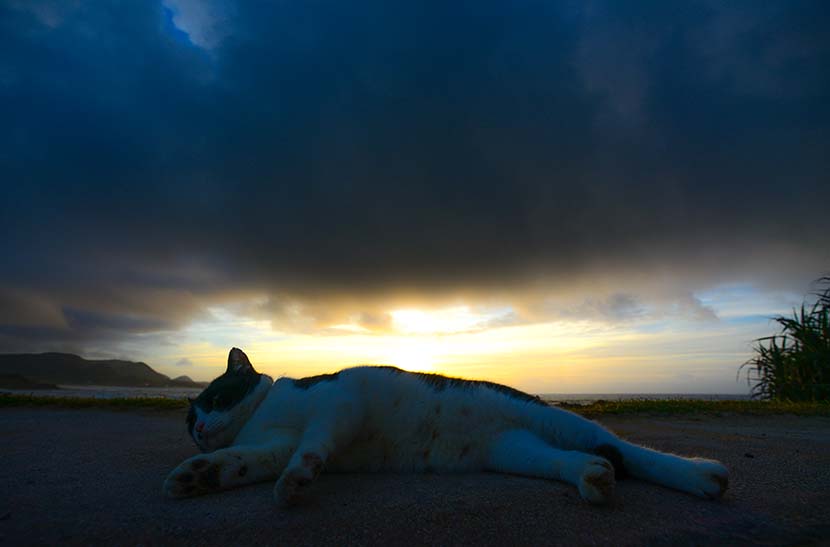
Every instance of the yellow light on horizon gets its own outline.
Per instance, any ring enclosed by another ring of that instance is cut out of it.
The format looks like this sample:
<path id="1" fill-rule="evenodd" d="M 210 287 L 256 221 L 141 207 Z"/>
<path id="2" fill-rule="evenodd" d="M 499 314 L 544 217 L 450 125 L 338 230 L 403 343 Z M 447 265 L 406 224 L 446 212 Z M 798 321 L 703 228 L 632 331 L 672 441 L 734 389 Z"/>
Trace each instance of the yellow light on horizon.
<path id="1" fill-rule="evenodd" d="M 337 324 L 322 332 L 290 333 L 273 330 L 270 322 L 252 319 L 224 309 L 215 310 L 209 318 L 192 324 L 185 330 L 171 363 L 187 356 L 195 368 L 185 371 L 198 379 L 213 378 L 224 372 L 228 347 L 238 346 L 246 351 L 257 369 L 276 378 L 284 375 L 296 378 L 335 371 L 355 365 L 393 365 L 409 371 L 442 373 L 452 376 L 495 381 L 532 392 L 589 391 L 588 385 L 600 385 L 608 378 L 621 378 L 629 373 L 620 369 L 645 370 L 642 348 L 656 335 L 589 321 L 560 321 L 545 323 L 499 325 L 497 320 L 505 314 L 502 309 L 482 311 L 466 306 L 426 309 L 408 308 L 391 311 L 392 329 L 375 333 L 359 325 Z M 624 351 L 624 363 L 610 359 L 604 348 L 614 345 L 618 357 Z M 182 370 L 171 365 L 166 372 L 181 374 Z"/>

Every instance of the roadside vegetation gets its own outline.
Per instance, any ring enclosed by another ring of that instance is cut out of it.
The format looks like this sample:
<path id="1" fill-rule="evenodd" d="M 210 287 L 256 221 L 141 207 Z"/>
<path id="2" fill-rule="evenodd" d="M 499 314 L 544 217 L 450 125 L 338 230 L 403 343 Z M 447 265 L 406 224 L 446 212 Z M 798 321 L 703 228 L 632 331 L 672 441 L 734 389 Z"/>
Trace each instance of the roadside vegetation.
<path id="1" fill-rule="evenodd" d="M 731 414 L 752 415 L 762 415 L 785 414 L 819 416 L 830 416 L 830 401 L 793 402 L 789 401 L 727 400 L 706 400 L 684 399 L 658 400 L 634 399 L 636 400 L 608 401 L 601 400 L 587 405 L 560 403 L 555 405 L 589 417 L 605 415 L 634 414 L 669 415 L 696 414 L 723 415 Z M 40 396 L 36 395 L 0 393 L 0 408 L 17 407 L 50 407 L 84 409 L 89 408 L 117 410 L 179 410 L 188 408 L 188 401 L 184 399 L 176 399 L 151 397 L 119 398 L 87 398 Z"/>
<path id="2" fill-rule="evenodd" d="M 830 401 L 830 277 L 823 277 L 815 282 L 821 290 L 813 295 L 818 298 L 811 306 L 804 302 L 799 309 L 794 310 L 791 317 L 779 316 L 773 318 L 781 327 L 781 333 L 756 340 L 753 357 L 741 366 L 739 371 L 746 370 L 747 381 L 751 386 L 752 398 L 777 401 Z"/>
<path id="3" fill-rule="evenodd" d="M 558 406 L 588 417 L 607 415 L 636 414 L 665 415 L 701 414 L 716 415 L 764 415 L 787 414 L 810 416 L 830 416 L 830 401 L 803 401 L 799 402 L 755 400 L 712 400 L 682 399 L 660 400 L 632 399 L 634 400 L 610 401 L 601 400 L 587 405 L 560 403 Z"/>
<path id="4" fill-rule="evenodd" d="M 179 399 L 156 397 L 102 398 L 82 397 L 57 397 L 27 394 L 5 393 L 0 393 L 0 408 L 9 407 L 42 407 L 47 406 L 69 408 L 86 408 L 123 409 L 127 410 L 136 409 L 182 409 L 187 408 L 189 403 L 186 399 Z"/>

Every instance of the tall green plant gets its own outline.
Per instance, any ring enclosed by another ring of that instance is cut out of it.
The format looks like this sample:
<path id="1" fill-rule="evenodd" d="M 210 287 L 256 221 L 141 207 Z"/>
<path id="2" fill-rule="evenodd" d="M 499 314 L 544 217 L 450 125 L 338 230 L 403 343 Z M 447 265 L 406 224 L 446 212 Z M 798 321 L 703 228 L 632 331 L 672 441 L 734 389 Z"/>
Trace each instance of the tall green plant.
<path id="1" fill-rule="evenodd" d="M 782 327 L 781 333 L 756 340 L 755 355 L 740 367 L 739 372 L 746 368 L 747 382 L 752 385 L 751 394 L 755 398 L 797 401 L 814 400 L 830 400 L 830 276 L 817 280 L 817 286 L 825 288 L 814 294 L 818 300 L 809 307 L 803 302 L 799 311 L 794 309 L 792 317 L 778 316 L 773 319 Z"/>

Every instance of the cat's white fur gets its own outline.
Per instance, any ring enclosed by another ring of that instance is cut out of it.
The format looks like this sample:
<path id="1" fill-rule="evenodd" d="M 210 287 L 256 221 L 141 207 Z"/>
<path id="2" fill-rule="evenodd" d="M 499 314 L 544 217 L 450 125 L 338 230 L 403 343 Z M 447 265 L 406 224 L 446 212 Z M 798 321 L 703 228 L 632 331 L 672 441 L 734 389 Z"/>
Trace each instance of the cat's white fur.
<path id="1" fill-rule="evenodd" d="M 335 379 L 320 381 L 306 388 L 297 387 L 292 379 L 282 378 L 271 385 L 271 379 L 263 374 L 260 384 L 230 413 L 212 412 L 198 417 L 205 423 L 203 449 L 210 452 L 185 460 L 168 477 L 163 488 L 170 497 L 182 497 L 237 487 L 249 483 L 277 479 L 274 494 L 277 503 L 287 503 L 324 468 L 329 471 L 424 471 L 447 472 L 487 470 L 564 481 L 577 487 L 583 498 L 593 503 L 609 502 L 615 483 L 611 462 L 593 452 L 604 444 L 615 448 L 630 475 L 707 498 L 720 498 L 727 486 L 727 470 L 719 462 L 658 452 L 626 442 L 595 423 L 568 411 L 519 399 L 481 385 L 437 389 L 421 377 L 380 367 L 357 367 L 341 371 Z"/>

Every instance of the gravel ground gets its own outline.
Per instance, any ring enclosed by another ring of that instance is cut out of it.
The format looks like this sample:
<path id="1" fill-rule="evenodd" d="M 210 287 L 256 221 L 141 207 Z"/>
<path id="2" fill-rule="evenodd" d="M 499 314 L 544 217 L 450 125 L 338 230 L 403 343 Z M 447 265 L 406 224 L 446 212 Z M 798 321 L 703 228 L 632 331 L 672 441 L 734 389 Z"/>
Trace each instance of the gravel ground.
<path id="1" fill-rule="evenodd" d="M 721 459 L 731 470 L 730 489 L 723 500 L 711 502 L 635 480 L 618 482 L 616 502 L 608 507 L 594 507 L 582 502 L 574 488 L 556 482 L 493 474 L 441 475 L 392 475 L 324 474 L 297 506 L 283 511 L 271 505 L 272 484 L 265 483 L 215 495 L 176 501 L 163 498 L 160 487 L 167 473 L 196 450 L 184 431 L 184 413 L 165 411 L 121 411 L 17 408 L 0 411 L 0 544 L 213 545 L 275 544 L 286 545 L 458 545 L 660 545 L 735 544 L 791 545 L 830 544 L 830 419 L 814 417 L 608 417 L 600 420 L 623 437 L 660 449 Z"/>

